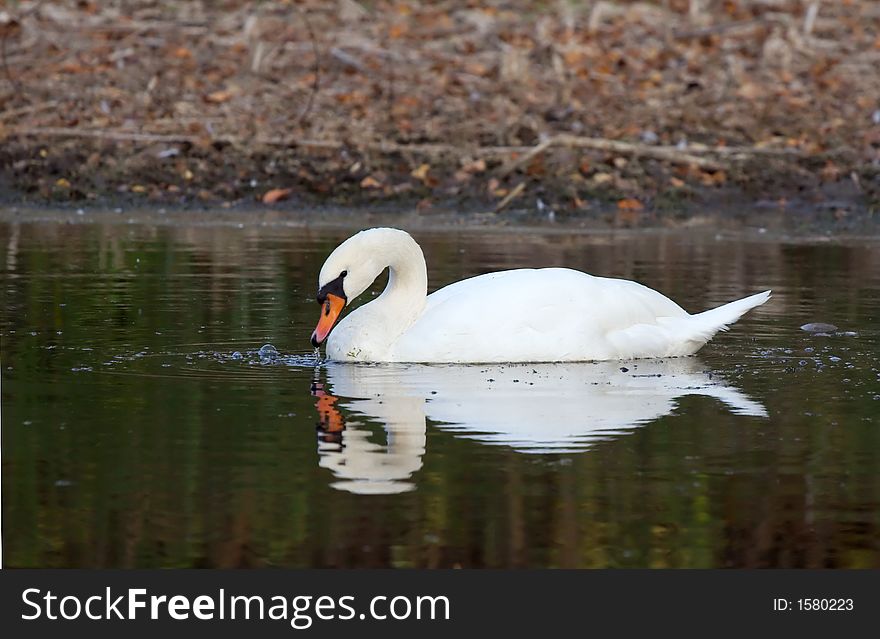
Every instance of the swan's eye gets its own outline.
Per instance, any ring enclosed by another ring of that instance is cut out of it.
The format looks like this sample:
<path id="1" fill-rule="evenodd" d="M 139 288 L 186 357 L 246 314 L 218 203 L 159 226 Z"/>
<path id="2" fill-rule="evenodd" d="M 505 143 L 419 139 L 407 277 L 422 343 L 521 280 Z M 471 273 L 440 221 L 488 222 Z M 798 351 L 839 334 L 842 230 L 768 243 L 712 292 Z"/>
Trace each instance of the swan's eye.
<path id="1" fill-rule="evenodd" d="M 345 270 L 340 274 L 340 278 L 345 278 L 343 277 L 347 276 L 348 272 L 349 271 Z"/>
<path id="2" fill-rule="evenodd" d="M 329 300 L 325 303 L 324 313 L 326 317 L 327 316 L 329 315 L 331 310 L 331 306 Z"/>

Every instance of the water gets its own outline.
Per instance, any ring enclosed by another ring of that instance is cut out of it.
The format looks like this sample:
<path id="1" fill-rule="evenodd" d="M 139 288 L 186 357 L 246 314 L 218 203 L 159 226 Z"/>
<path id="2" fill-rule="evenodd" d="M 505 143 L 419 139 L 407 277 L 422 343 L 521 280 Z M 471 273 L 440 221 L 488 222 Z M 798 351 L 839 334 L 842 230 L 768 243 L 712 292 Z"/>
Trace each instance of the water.
<path id="1" fill-rule="evenodd" d="M 349 366 L 320 363 L 308 341 L 320 310 L 312 299 L 323 258 L 351 231 L 163 225 L 0 224 L 2 377 L 3 535 L 5 565 L 80 567 L 458 567 L 880 567 L 880 243 L 867 241 L 847 245 L 722 238 L 701 234 L 524 234 L 496 231 L 420 232 L 432 288 L 481 272 L 521 266 L 560 265 L 642 281 L 696 311 L 771 287 L 775 296 L 692 358 L 554 366 Z M 835 333 L 800 330 L 808 323 L 834 324 Z"/>

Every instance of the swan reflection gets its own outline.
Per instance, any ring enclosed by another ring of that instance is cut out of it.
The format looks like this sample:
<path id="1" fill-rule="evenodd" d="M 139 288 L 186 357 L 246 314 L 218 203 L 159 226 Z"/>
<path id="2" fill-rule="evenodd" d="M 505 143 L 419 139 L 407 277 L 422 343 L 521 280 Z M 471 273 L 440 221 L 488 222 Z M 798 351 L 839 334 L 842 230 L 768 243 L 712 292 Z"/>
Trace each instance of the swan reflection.
<path id="1" fill-rule="evenodd" d="M 333 487 L 355 493 L 390 494 L 415 489 L 410 477 L 421 468 L 426 445 L 426 418 L 436 423 L 437 427 L 485 444 L 506 446 L 523 453 L 568 453 L 584 451 L 597 441 L 625 433 L 673 412 L 678 398 L 688 395 L 701 395 L 718 399 L 734 414 L 766 418 L 765 408 L 728 384 L 714 378 L 696 358 L 628 362 L 492 365 L 438 365 L 408 364 L 356 365 L 330 362 L 326 366 L 326 385 L 316 383 L 313 389 L 320 418 L 318 448 L 321 466 L 330 470 L 338 480 Z M 366 423 L 379 423 L 387 432 L 387 444 L 371 441 L 373 434 Z"/>

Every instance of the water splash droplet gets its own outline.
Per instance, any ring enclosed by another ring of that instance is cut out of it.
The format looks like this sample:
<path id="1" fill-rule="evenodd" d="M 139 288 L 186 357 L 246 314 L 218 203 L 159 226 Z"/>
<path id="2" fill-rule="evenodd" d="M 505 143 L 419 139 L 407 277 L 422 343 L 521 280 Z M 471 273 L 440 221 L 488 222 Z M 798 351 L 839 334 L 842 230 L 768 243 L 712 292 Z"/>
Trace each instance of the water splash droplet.
<path id="1" fill-rule="evenodd" d="M 271 344 L 265 344 L 259 349 L 258 354 L 261 360 L 266 361 L 271 361 L 276 359 L 279 357 L 279 353 L 277 349 Z"/>

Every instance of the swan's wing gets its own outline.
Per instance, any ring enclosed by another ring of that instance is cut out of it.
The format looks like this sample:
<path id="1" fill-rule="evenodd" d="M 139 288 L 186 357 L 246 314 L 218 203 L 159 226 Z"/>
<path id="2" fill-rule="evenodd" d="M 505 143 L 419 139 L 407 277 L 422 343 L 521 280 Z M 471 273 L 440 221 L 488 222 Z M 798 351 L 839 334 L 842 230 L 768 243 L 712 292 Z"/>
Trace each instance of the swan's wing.
<path id="1" fill-rule="evenodd" d="M 531 302 L 537 299 L 546 302 L 570 298 L 574 293 L 578 297 L 585 297 L 603 305 L 610 316 L 622 310 L 635 319 L 632 323 L 660 317 L 671 317 L 682 316 L 687 314 L 679 305 L 660 293 L 634 281 L 593 276 L 579 271 L 563 268 L 544 268 L 540 269 L 519 269 L 495 272 L 477 276 L 456 282 L 438 290 L 427 297 L 425 314 L 449 302 L 463 303 L 473 297 L 481 298 L 485 295 L 513 300 L 518 299 Z"/>
<path id="2" fill-rule="evenodd" d="M 570 269 L 551 268 L 547 269 L 523 269 L 486 274 L 455 283 L 429 295 L 423 316 L 396 342 L 396 358 L 401 361 L 472 361 L 501 361 L 513 357 L 536 360 L 584 358 L 604 359 L 618 356 L 606 339 L 607 333 L 640 324 L 655 324 L 658 317 L 674 317 L 687 315 L 682 308 L 656 291 L 631 281 L 596 277 Z"/>

